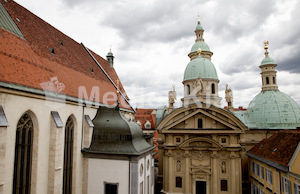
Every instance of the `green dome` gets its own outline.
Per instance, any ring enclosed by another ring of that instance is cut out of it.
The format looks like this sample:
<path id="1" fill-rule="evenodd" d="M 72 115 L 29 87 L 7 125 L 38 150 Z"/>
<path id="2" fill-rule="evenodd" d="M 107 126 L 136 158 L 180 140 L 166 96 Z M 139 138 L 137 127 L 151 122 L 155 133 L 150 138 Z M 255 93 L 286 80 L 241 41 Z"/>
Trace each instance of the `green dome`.
<path id="1" fill-rule="evenodd" d="M 199 56 L 198 57 L 189 62 L 185 70 L 184 75 L 184 79 L 183 81 L 194 79 L 197 79 L 199 76 L 202 80 L 203 78 L 218 79 L 217 73 L 215 68 L 212 62 Z"/>
<path id="2" fill-rule="evenodd" d="M 200 23 L 199 21 L 196 27 L 196 30 L 203 30 L 203 28 Z"/>
<path id="3" fill-rule="evenodd" d="M 263 59 L 261 63 L 261 65 L 274 64 L 276 64 L 274 60 L 272 58 L 268 57 L 267 57 Z"/>
<path id="4" fill-rule="evenodd" d="M 108 56 L 113 56 L 113 53 L 110 51 L 112 50 L 110 50 L 107 55 Z"/>
<path id="5" fill-rule="evenodd" d="M 290 97 L 284 93 L 277 90 L 270 91 L 263 91 L 258 94 L 250 103 L 248 107 L 247 112 L 251 120 L 255 122 L 259 128 L 274 129 L 292 129 L 296 128 L 300 126 L 300 110 L 298 104 Z"/>
<path id="6" fill-rule="evenodd" d="M 201 41 L 198 41 L 193 44 L 195 45 L 193 45 L 190 53 L 197 52 L 197 51 L 199 48 L 200 46 L 202 52 L 203 51 L 207 51 L 211 52 L 209 47 L 205 42 Z"/>

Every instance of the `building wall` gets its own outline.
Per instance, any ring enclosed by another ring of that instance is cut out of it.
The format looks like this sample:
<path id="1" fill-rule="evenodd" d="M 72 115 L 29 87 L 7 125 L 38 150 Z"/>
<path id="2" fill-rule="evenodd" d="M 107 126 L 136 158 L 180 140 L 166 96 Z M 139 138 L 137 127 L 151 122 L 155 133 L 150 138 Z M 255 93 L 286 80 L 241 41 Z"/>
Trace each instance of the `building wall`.
<path id="1" fill-rule="evenodd" d="M 123 194 L 129 193 L 129 161 L 127 160 L 119 160 L 99 159 L 95 159 L 89 158 L 88 161 L 88 192 L 89 194 L 100 193 L 104 193 L 104 185 L 107 181 L 107 183 L 119 184 L 118 189 L 119 193 L 125 193 Z"/>
<path id="2" fill-rule="evenodd" d="M 16 132 L 17 123 L 24 113 L 28 113 L 31 117 L 33 121 L 33 151 L 32 158 L 31 193 L 62 193 L 64 146 L 64 127 L 57 128 L 51 115 L 51 111 L 57 111 L 64 125 L 66 124 L 67 119 L 71 116 L 74 122 L 74 134 L 73 157 L 73 178 L 72 187 L 73 193 L 81 193 L 83 188 L 82 184 L 83 176 L 83 160 L 81 152 L 82 144 L 82 127 L 87 124 L 83 124 L 83 107 L 75 103 L 67 103 L 64 101 L 52 101 L 54 102 L 45 101 L 44 97 L 22 92 L 0 88 L 0 104 L 3 108 L 7 118 L 9 125 L 3 133 L 2 139 L 6 140 L 4 144 L 2 143 L 3 150 L 0 156 L 4 163 L 1 167 L 3 172 L 2 177 L 3 182 L 0 186 L 1 193 L 12 193 L 13 176 Z M 92 119 L 96 113 L 97 109 L 93 108 L 85 108 L 85 114 L 89 114 Z"/>
<path id="3" fill-rule="evenodd" d="M 144 194 L 150 194 L 154 193 L 154 159 L 152 156 L 152 154 L 149 154 L 139 159 L 138 164 L 138 187 L 138 194 L 140 194 L 142 190 Z M 143 187 L 143 188 L 141 187 L 142 185 Z"/>
<path id="4" fill-rule="evenodd" d="M 250 177 L 251 187 L 250 186 L 251 193 L 256 192 L 257 188 L 262 191 L 266 194 L 274 193 L 293 194 L 298 194 L 300 191 L 296 189 L 300 189 L 300 174 L 296 174 L 289 172 L 284 172 L 264 163 L 250 157 L 249 160 L 249 173 Z M 271 171 L 271 180 L 270 177 L 268 174 L 270 174 Z"/>

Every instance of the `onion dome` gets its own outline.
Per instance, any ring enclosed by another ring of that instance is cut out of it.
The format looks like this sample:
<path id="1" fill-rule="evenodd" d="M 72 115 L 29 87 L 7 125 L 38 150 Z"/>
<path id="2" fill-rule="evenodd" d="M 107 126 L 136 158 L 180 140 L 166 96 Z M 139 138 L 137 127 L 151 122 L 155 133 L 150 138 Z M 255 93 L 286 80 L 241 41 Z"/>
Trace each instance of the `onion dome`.
<path id="1" fill-rule="evenodd" d="M 138 124 L 134 121 L 128 119 L 124 117 L 117 107 L 113 108 L 103 107 L 99 107 L 99 108 L 95 117 L 93 120 L 94 127 L 91 144 L 89 148 L 83 149 L 83 152 L 99 154 L 110 154 L 133 155 L 140 155 L 153 149 L 153 148 L 145 139 L 142 130 Z"/>

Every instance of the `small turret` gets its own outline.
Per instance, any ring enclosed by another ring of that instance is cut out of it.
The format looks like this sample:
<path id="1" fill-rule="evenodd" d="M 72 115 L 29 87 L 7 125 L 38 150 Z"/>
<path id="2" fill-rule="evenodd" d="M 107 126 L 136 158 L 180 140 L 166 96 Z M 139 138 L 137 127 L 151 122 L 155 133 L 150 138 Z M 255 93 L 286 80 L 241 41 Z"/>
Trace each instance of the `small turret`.
<path id="1" fill-rule="evenodd" d="M 107 60 L 110 64 L 110 67 L 113 68 L 113 62 L 114 64 L 113 60 L 114 62 L 114 57 L 112 51 L 111 53 L 111 48 L 107 55 L 106 58 L 107 56 Z"/>
<path id="2" fill-rule="evenodd" d="M 262 89 L 263 91 L 270 90 L 278 90 L 278 88 L 276 78 L 276 73 L 277 73 L 275 68 L 277 65 L 274 60 L 270 57 L 269 58 L 268 46 L 269 42 L 265 40 L 264 45 L 265 53 L 265 57 L 262 61 L 260 66 L 261 70 L 262 84 Z"/>

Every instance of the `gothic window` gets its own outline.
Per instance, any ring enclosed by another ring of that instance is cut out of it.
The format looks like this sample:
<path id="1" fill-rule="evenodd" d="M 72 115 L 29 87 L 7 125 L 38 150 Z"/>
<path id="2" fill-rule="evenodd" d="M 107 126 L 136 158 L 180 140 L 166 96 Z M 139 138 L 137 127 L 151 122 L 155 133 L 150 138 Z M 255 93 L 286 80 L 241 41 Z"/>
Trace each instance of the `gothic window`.
<path id="1" fill-rule="evenodd" d="M 182 188 L 182 177 L 176 177 L 176 187 L 178 188 Z"/>
<path id="2" fill-rule="evenodd" d="M 212 83 L 211 88 L 211 93 L 214 94 L 215 94 L 215 85 L 216 84 Z"/>
<path id="3" fill-rule="evenodd" d="M 198 128 L 200 128 L 198 129 L 203 128 L 203 120 L 202 119 L 198 119 Z"/>
<path id="4" fill-rule="evenodd" d="M 71 194 L 72 192 L 72 171 L 73 155 L 73 151 L 74 131 L 74 123 L 71 117 L 69 117 L 66 124 L 65 131 L 64 151 L 64 157 L 63 176 L 63 194 Z"/>
<path id="5" fill-rule="evenodd" d="M 190 85 L 187 85 L 186 89 L 187 87 L 187 93 L 189 96 L 190 92 Z"/>
<path id="6" fill-rule="evenodd" d="M 269 77 L 266 77 L 266 84 L 269 84 Z"/>
<path id="7" fill-rule="evenodd" d="M 14 166 L 13 189 L 13 194 L 17 193 L 20 194 L 30 193 L 31 178 L 32 160 L 32 155 L 33 133 L 33 123 L 31 118 L 29 114 L 25 113 L 20 119 L 18 122 L 17 126 L 15 146 L 15 157 Z"/>

